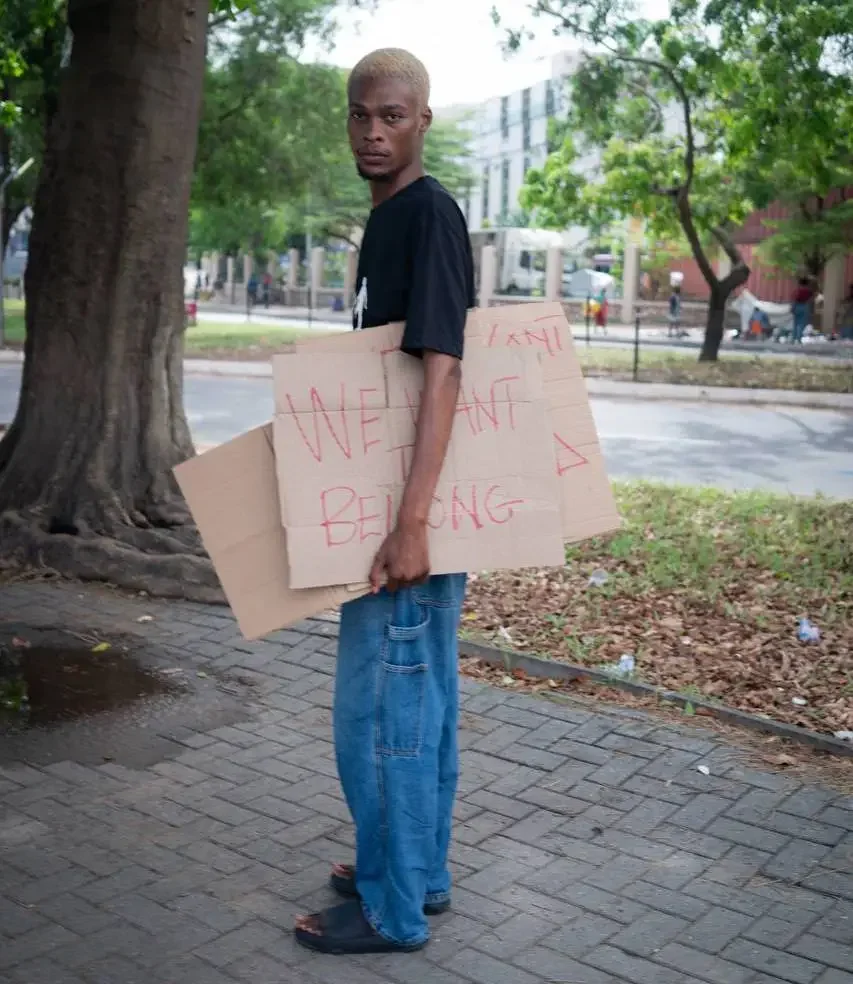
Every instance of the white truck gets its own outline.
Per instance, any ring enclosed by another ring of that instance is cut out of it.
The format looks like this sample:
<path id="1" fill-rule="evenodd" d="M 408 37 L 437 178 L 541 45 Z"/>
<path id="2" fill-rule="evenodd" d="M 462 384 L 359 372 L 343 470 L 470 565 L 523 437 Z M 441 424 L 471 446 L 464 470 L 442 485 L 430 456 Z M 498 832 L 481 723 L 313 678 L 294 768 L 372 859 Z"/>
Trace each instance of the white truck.
<path id="1" fill-rule="evenodd" d="M 560 248 L 563 254 L 562 293 L 564 297 L 585 296 L 591 287 L 594 293 L 603 286 L 611 287 L 614 279 L 603 272 L 585 269 L 587 262 L 582 253 L 587 240 L 584 230 L 577 229 L 565 232 L 523 228 L 496 228 L 470 233 L 478 276 L 482 246 L 493 245 L 496 251 L 496 276 L 495 293 L 526 296 L 544 296 L 545 286 L 546 252 L 552 248 Z"/>

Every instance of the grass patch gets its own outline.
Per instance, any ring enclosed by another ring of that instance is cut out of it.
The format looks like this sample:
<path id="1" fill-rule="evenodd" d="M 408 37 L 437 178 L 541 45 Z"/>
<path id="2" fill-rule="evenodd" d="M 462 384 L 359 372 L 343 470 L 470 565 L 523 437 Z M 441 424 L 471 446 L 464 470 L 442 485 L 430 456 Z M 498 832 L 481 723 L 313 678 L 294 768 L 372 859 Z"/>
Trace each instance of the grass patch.
<path id="1" fill-rule="evenodd" d="M 647 347 L 640 352 L 639 381 L 645 382 L 713 386 L 853 393 L 853 360 L 835 360 L 823 358 L 791 358 L 776 356 L 752 356 L 726 355 L 714 363 L 700 363 L 695 352 L 691 354 L 656 350 Z M 631 381 L 633 366 L 633 352 L 629 349 L 610 347 L 587 347 L 578 344 L 576 348 L 585 375 Z"/>
<path id="2" fill-rule="evenodd" d="M 24 301 L 6 298 L 4 302 L 4 314 L 6 343 L 16 345 L 23 345 L 25 336 L 24 313 Z"/>
<path id="3" fill-rule="evenodd" d="M 317 330 L 302 324 L 286 324 L 278 325 L 208 321 L 204 320 L 187 329 L 186 352 L 187 356 L 200 355 L 225 358 L 266 358 L 286 344 L 298 338 L 317 334 Z"/>
<path id="4" fill-rule="evenodd" d="M 568 548 L 566 568 L 552 571 L 498 572 L 472 581 L 464 623 L 468 634 L 506 647 L 508 632 L 512 648 L 589 666 L 617 662 L 624 652 L 634 655 L 640 680 L 705 697 L 821 731 L 853 730 L 853 502 L 793 498 L 758 492 L 728 493 L 711 489 L 670 487 L 642 481 L 615 485 L 624 527 L 617 534 Z M 820 643 L 800 643 L 797 637 L 798 618 L 808 616 L 822 631 Z M 599 588 L 588 583 L 595 570 L 607 571 L 607 582 Z M 807 706 L 792 705 L 793 697 L 804 698 Z"/>
<path id="5" fill-rule="evenodd" d="M 187 329 L 186 344 L 186 354 L 191 357 L 200 355 L 232 359 L 245 358 L 266 358 L 294 339 L 317 333 L 306 325 L 282 323 L 280 326 L 247 322 L 239 323 L 210 320 L 200 320 L 198 324 Z M 7 341 L 13 345 L 22 345 L 25 337 L 24 306 L 22 301 L 7 300 L 5 305 Z"/>

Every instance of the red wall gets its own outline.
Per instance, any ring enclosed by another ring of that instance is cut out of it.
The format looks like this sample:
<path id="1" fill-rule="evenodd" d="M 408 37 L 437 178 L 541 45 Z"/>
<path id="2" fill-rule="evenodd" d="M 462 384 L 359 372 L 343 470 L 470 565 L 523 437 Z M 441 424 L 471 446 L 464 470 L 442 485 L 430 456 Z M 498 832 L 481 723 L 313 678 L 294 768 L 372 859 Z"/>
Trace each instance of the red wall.
<path id="1" fill-rule="evenodd" d="M 750 266 L 751 273 L 745 287 L 762 300 L 783 303 L 789 301 L 796 285 L 796 277 L 789 276 L 772 267 L 760 262 L 756 254 L 758 245 L 773 232 L 772 226 L 766 223 L 784 219 L 788 213 L 786 206 L 778 202 L 765 209 L 753 212 L 734 236 L 746 263 Z M 683 292 L 686 298 L 705 300 L 709 297 L 708 287 L 694 259 L 674 261 L 672 269 L 684 273 Z M 853 197 L 853 187 L 835 190 L 826 200 L 830 206 L 839 200 Z M 847 256 L 846 283 L 853 284 L 853 253 Z"/>

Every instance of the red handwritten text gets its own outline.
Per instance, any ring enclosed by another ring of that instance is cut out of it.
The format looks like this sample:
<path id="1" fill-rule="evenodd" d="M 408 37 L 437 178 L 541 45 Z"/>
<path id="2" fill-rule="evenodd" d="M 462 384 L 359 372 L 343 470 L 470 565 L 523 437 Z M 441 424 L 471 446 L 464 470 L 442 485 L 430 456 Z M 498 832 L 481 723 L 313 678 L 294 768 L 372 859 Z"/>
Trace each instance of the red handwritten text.
<path id="1" fill-rule="evenodd" d="M 377 503 L 382 494 L 362 496 L 350 486 L 338 486 L 324 490 L 320 497 L 321 526 L 324 530 L 326 547 L 331 548 L 342 547 L 354 542 L 363 543 L 368 539 L 387 536 L 393 529 L 395 521 L 394 498 L 391 492 L 385 492 L 384 512 Z M 516 515 L 516 507 L 522 506 L 526 500 L 519 498 L 507 498 L 500 485 L 471 482 L 459 482 L 452 485 L 445 496 L 434 495 L 428 523 L 432 530 L 448 529 L 456 533 L 476 532 L 490 526 L 503 526 Z"/>

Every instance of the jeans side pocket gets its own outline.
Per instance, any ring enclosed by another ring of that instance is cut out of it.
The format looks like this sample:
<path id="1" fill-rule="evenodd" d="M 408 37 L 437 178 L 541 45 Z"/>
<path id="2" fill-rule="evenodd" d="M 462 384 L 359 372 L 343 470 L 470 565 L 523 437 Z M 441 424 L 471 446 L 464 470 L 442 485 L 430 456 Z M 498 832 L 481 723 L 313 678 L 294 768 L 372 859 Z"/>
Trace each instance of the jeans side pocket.
<path id="1" fill-rule="evenodd" d="M 423 621 L 414 626 L 388 625 L 383 655 L 380 666 L 379 693 L 378 749 L 381 754 L 390 756 L 417 757 L 422 747 L 428 666 L 426 637 L 430 619 L 429 612 L 424 612 Z"/>

